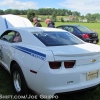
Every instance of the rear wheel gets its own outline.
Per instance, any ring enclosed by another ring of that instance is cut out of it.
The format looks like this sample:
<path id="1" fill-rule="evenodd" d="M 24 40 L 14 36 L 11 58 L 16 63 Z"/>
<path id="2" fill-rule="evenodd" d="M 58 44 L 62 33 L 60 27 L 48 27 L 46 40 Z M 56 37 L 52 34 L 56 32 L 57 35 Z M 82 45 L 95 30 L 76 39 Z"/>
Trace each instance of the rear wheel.
<path id="1" fill-rule="evenodd" d="M 13 64 L 12 70 L 11 70 L 12 82 L 14 90 L 16 95 L 23 95 L 28 93 L 28 90 L 26 82 L 23 74 L 21 69 L 18 64 L 14 63 L 16 64 Z"/>

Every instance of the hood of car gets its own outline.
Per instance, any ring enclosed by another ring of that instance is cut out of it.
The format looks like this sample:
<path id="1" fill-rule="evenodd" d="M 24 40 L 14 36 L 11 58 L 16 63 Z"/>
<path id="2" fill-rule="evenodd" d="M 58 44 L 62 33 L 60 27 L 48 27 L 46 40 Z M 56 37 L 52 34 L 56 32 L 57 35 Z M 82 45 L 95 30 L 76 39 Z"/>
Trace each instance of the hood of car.
<path id="1" fill-rule="evenodd" d="M 13 27 L 33 27 L 33 24 L 26 18 L 16 15 L 9 14 L 7 15 L 1 15 L 0 18 L 0 25 L 1 23 L 0 30 L 0 35 L 6 30 Z"/>
<path id="2" fill-rule="evenodd" d="M 74 57 L 83 56 L 87 56 L 94 55 L 99 53 L 100 55 L 100 46 L 96 45 L 97 44 L 86 43 L 84 44 L 74 45 L 70 45 L 66 46 L 68 45 L 64 46 L 59 46 L 53 47 L 49 47 L 53 52 L 54 56 L 61 56 Z"/>

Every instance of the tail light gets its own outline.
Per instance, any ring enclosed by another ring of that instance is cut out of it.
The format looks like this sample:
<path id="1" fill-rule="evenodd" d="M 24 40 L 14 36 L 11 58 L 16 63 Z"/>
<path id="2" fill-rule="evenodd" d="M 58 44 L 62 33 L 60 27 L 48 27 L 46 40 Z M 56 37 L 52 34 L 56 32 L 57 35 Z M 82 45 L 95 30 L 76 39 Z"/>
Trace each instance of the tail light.
<path id="1" fill-rule="evenodd" d="M 82 34 L 83 38 L 89 38 L 89 35 L 87 34 Z"/>
<path id="2" fill-rule="evenodd" d="M 73 68 L 73 67 L 75 64 L 75 60 L 71 60 L 73 61 L 68 61 L 64 62 L 64 64 L 65 68 Z"/>
<path id="3" fill-rule="evenodd" d="M 59 69 L 61 66 L 61 62 L 49 62 L 49 65 L 51 69 Z"/>

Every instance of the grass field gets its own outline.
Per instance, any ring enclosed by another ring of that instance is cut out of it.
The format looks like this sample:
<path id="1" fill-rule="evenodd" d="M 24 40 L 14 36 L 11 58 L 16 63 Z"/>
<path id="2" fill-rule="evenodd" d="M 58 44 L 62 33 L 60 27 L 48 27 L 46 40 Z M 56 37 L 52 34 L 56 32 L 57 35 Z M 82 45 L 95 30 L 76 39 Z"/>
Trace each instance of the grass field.
<path id="1" fill-rule="evenodd" d="M 4 95 L 14 95 L 14 92 L 12 88 L 10 75 L 9 75 L 7 71 L 3 70 L 5 69 L 0 66 L 0 96 L 1 94 Z M 87 93 L 78 95 L 77 93 L 77 95 L 65 96 L 62 97 L 58 100 L 100 100 L 100 85 L 96 90 L 88 92 Z M 56 24 L 55 22 L 56 26 L 63 24 L 78 24 L 86 26 L 94 31 L 98 32 L 99 34 L 99 38 L 100 36 L 100 24 L 99 26 L 100 23 L 71 23 L 65 22 L 67 23 L 56 22 Z M 45 26 L 47 25 L 43 22 L 41 22 L 42 26 L 46 27 Z M 10 99 L 6 99 L 7 100 L 12 100 Z M 2 100 L 6 100 L 4 99 L 2 99 L 0 98 Z"/>

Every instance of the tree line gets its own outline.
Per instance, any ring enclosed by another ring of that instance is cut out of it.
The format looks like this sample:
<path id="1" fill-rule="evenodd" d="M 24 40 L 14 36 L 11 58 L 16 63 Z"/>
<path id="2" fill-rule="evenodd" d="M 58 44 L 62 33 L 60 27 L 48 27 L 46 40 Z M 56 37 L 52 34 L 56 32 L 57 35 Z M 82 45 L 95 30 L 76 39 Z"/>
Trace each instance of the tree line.
<path id="1" fill-rule="evenodd" d="M 34 10 L 35 14 L 40 15 L 52 15 L 53 12 L 56 12 L 57 16 L 62 16 L 71 15 L 75 15 L 80 16 L 80 12 L 68 10 L 66 9 L 62 9 L 48 8 L 40 8 L 36 10 L 35 9 L 31 9 L 32 10 Z M 24 10 L 12 9 L 8 9 L 6 10 L 0 10 L 0 15 L 7 14 L 11 14 L 22 15 L 26 15 L 27 13 L 30 9 L 27 9 L 29 10 Z"/>
<path id="2" fill-rule="evenodd" d="M 73 15 L 75 18 L 71 21 L 74 21 L 79 22 L 77 21 L 87 19 L 87 22 L 96 22 L 100 21 L 100 13 L 90 14 L 92 13 L 87 13 L 85 16 L 80 14 L 80 12 L 68 10 L 69 9 L 62 9 L 48 8 L 40 8 L 36 10 L 36 9 L 21 10 L 15 9 L 0 10 L 0 15 L 8 14 L 23 15 L 27 15 L 28 19 L 31 21 L 33 20 L 31 19 L 35 16 L 42 15 L 48 15 L 46 16 L 52 15 L 52 19 L 55 21 L 57 21 L 56 15 L 57 16 L 66 16 Z M 62 22 L 64 22 L 63 17 L 61 19 Z"/>

